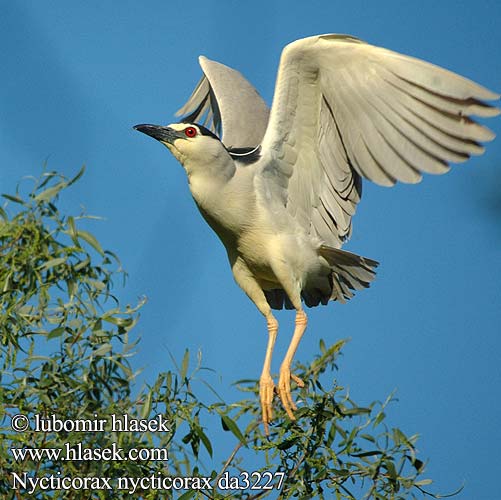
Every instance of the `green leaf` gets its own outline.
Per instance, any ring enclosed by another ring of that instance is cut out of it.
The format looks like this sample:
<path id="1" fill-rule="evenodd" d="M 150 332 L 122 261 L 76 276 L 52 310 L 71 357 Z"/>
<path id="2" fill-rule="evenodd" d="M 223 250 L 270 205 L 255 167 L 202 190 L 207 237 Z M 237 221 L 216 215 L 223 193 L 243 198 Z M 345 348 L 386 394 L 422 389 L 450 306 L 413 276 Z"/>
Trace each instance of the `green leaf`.
<path id="1" fill-rule="evenodd" d="M 50 357 L 38 355 L 33 355 L 28 358 L 29 361 L 50 361 L 51 359 Z"/>
<path id="2" fill-rule="evenodd" d="M 377 427 L 386 417 L 386 413 L 381 411 L 377 416 L 374 421 L 373 424 L 373 428 Z"/>
<path id="3" fill-rule="evenodd" d="M 382 455 L 384 453 L 378 450 L 373 450 L 371 451 L 363 452 L 352 454 L 351 455 L 351 456 L 359 458 L 371 456 Z"/>
<path id="4" fill-rule="evenodd" d="M 409 442 L 407 438 L 403 432 L 399 429 L 397 428 L 393 428 L 393 439 L 396 445 L 398 445 L 405 444 L 408 448 L 413 449 L 413 447 Z"/>
<path id="5" fill-rule="evenodd" d="M 81 169 L 79 171 L 67 184 L 67 186 L 71 186 L 73 184 L 81 178 L 85 171 L 85 165 L 82 165 Z"/>
<path id="6" fill-rule="evenodd" d="M 31 315 L 36 314 L 36 309 L 33 305 L 27 304 L 25 304 L 17 309 L 17 313 L 21 315 Z"/>
<path id="7" fill-rule="evenodd" d="M 103 316 L 102 319 L 107 322 L 113 324 L 117 326 L 126 328 L 133 324 L 134 320 L 133 318 L 122 318 L 111 316 Z"/>
<path id="8" fill-rule="evenodd" d="M 80 247 L 80 242 L 79 244 L 77 232 L 74 219 L 72 216 L 68 216 L 66 221 L 69 229 L 68 233 L 70 236 L 73 242 L 76 246 Z"/>
<path id="9" fill-rule="evenodd" d="M 3 197 L 13 202 L 25 205 L 25 203 L 20 197 L 7 194 L 2 194 L 2 198 Z"/>
<path id="10" fill-rule="evenodd" d="M 88 256 L 81 261 L 77 263 L 79 264 L 74 265 L 74 269 L 75 271 L 79 271 L 84 268 L 88 266 L 91 262 L 90 257 Z"/>
<path id="11" fill-rule="evenodd" d="M 66 257 L 59 257 L 61 258 L 57 258 L 51 259 L 45 262 L 40 268 L 42 270 L 46 270 L 59 265 L 65 262 L 66 262 Z"/>
<path id="12" fill-rule="evenodd" d="M 290 448 L 295 444 L 299 442 L 300 438 L 299 437 L 296 437 L 285 440 L 277 445 L 277 448 L 283 451 L 284 450 L 286 450 Z"/>
<path id="13" fill-rule="evenodd" d="M 50 171 L 52 172 L 44 172 L 42 175 L 43 181 L 40 183 L 38 185 L 36 189 L 40 189 L 44 187 L 51 179 L 58 176 L 58 174 L 54 171 Z"/>
<path id="14" fill-rule="evenodd" d="M 58 327 L 52 330 L 48 333 L 47 338 L 48 340 L 59 337 L 65 332 L 66 328 L 63 326 L 59 327 Z"/>
<path id="15" fill-rule="evenodd" d="M 141 418 L 146 419 L 150 415 L 152 404 L 152 393 L 150 390 L 147 395 L 143 403 L 141 413 Z"/>
<path id="16" fill-rule="evenodd" d="M 424 467 L 424 462 L 416 458 L 412 457 L 408 455 L 405 455 L 406 457 L 411 463 L 414 467 L 418 473 L 422 471 Z"/>
<path id="17" fill-rule="evenodd" d="M 201 427 L 197 426 L 194 429 L 195 432 L 199 437 L 210 456 L 212 457 L 213 453 L 213 451 L 211 443 L 209 439 Z"/>
<path id="18" fill-rule="evenodd" d="M 185 353 L 182 362 L 180 374 L 182 380 L 186 379 L 189 363 L 189 350 L 187 349 L 186 348 Z"/>
<path id="19" fill-rule="evenodd" d="M 397 479 L 397 472 L 394 464 L 392 460 L 388 459 L 384 461 L 384 467 L 387 469 L 390 480 L 396 483 Z"/>
<path id="20" fill-rule="evenodd" d="M 93 357 L 94 356 L 102 356 L 111 351 L 112 347 L 112 345 L 108 343 L 106 343 L 102 345 L 97 349 L 92 352 Z"/>
<path id="21" fill-rule="evenodd" d="M 90 232 L 82 230 L 78 230 L 76 233 L 78 238 L 83 240 L 85 241 L 95 249 L 100 255 L 104 256 L 104 252 L 101 246 L 97 240 Z"/>
<path id="22" fill-rule="evenodd" d="M 326 350 L 326 348 L 325 341 L 322 339 L 320 339 L 319 344 L 320 352 L 321 350 L 322 354 L 325 354 Z"/>
<path id="23" fill-rule="evenodd" d="M 361 434 L 360 437 L 364 439 L 373 443 L 377 442 L 376 441 L 376 440 L 372 435 L 366 434 Z"/>
<path id="24" fill-rule="evenodd" d="M 171 391 L 172 381 L 172 372 L 169 371 L 165 376 L 165 385 L 169 392 Z"/>
<path id="25" fill-rule="evenodd" d="M 368 408 L 359 407 L 355 407 L 355 408 L 344 409 L 342 413 L 343 413 L 344 416 L 349 416 L 366 414 L 370 414 L 371 410 Z"/>
<path id="26" fill-rule="evenodd" d="M 52 186 L 43 191 L 37 195 L 35 196 L 34 200 L 37 202 L 44 201 L 48 201 L 55 197 L 62 189 L 66 187 L 66 182 L 61 182 L 53 186 Z"/>
<path id="27" fill-rule="evenodd" d="M 433 481 L 430 479 L 424 479 L 422 480 L 416 481 L 414 484 L 417 486 L 425 486 L 431 484 L 432 484 Z"/>
<path id="28" fill-rule="evenodd" d="M 48 397 L 46 393 L 42 393 L 41 395 L 40 393 L 40 398 L 42 402 L 43 402 L 48 406 L 52 405 L 51 404 L 51 401 L 49 397 Z"/>
<path id="29" fill-rule="evenodd" d="M 333 472 L 334 476 L 344 477 L 348 477 L 350 475 L 350 471 L 348 469 L 344 469 L 344 468 L 342 469 L 332 469 L 332 474 Z"/>
<path id="30" fill-rule="evenodd" d="M 231 431 L 239 440 L 243 445 L 247 446 L 247 443 L 244 436 L 243 435 L 235 422 L 231 418 L 226 415 L 221 415 L 221 420 L 222 426 L 225 431 Z"/>
<path id="31" fill-rule="evenodd" d="M 251 384 L 255 385 L 259 382 L 258 381 L 257 379 L 240 379 L 232 383 L 233 386 L 244 384 Z"/>
<path id="32" fill-rule="evenodd" d="M 87 278 L 89 279 L 86 280 L 88 284 L 100 291 L 103 291 L 105 288 L 106 290 L 106 285 L 101 281 L 99 280 Z"/>

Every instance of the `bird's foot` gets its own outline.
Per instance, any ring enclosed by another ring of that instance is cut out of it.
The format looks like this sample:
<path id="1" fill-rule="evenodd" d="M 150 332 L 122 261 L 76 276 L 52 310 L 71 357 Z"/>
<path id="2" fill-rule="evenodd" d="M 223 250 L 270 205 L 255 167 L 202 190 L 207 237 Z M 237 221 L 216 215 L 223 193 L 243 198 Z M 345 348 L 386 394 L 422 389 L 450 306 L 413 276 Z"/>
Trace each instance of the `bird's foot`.
<path id="1" fill-rule="evenodd" d="M 262 411 L 262 417 L 264 428 L 265 435 L 268 436 L 269 434 L 269 424 L 273 417 L 272 405 L 275 387 L 272 377 L 268 374 L 263 374 L 260 379 L 259 392 Z"/>
<path id="2" fill-rule="evenodd" d="M 279 380 L 278 385 L 277 391 L 282 402 L 282 404 L 288 415 L 291 420 L 295 420 L 295 415 L 294 417 L 293 411 L 297 410 L 297 407 L 292 399 L 291 393 L 290 382 L 291 378 L 299 387 L 304 387 L 304 381 L 298 377 L 290 372 L 290 368 L 282 366 L 280 370 Z"/>

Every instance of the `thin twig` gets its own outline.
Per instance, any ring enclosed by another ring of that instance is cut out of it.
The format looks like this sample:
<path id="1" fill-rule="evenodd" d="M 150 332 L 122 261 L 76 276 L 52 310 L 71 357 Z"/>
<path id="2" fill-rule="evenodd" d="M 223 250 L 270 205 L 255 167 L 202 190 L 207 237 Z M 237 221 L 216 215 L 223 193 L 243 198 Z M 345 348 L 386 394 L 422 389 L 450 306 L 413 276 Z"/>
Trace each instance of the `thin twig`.
<path id="1" fill-rule="evenodd" d="M 217 484 L 219 480 L 227 469 L 231 463 L 238 452 L 244 444 L 240 441 L 238 441 L 237 445 L 236 445 L 228 458 L 223 466 L 223 467 L 220 472 L 216 477 L 214 481 L 215 484 Z M 249 430 L 249 433 L 253 431 L 255 427 L 259 426 L 259 422 L 253 424 Z"/>

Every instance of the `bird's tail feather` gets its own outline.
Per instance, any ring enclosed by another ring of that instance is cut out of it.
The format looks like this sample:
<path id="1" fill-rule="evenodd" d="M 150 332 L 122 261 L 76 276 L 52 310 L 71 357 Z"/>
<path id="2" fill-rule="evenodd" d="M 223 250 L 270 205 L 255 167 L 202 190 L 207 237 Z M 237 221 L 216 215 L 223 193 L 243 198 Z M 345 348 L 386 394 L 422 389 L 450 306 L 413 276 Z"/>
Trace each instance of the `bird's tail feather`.
<path id="1" fill-rule="evenodd" d="M 333 272 L 332 277 L 332 291 L 330 300 L 337 300 L 343 303 L 353 297 L 353 290 L 361 290 L 370 286 L 370 282 L 374 280 L 376 275 L 375 269 L 379 264 L 378 262 L 346 251 L 322 245 L 319 250 L 319 254 L 327 260 Z"/>
<path id="2" fill-rule="evenodd" d="M 331 294 L 315 289 L 302 289 L 302 298 L 307 307 L 314 307 L 320 304 L 326 305 L 331 300 L 337 300 L 343 303 L 352 298 L 355 290 L 361 290 L 369 287 L 370 282 L 374 280 L 376 275 L 375 269 L 378 265 L 378 262 L 349 252 L 322 245 L 319 250 L 319 254 L 324 258 L 332 269 L 331 280 Z M 283 289 L 264 290 L 265 295 L 270 306 L 274 309 L 294 309 L 294 307 Z"/>

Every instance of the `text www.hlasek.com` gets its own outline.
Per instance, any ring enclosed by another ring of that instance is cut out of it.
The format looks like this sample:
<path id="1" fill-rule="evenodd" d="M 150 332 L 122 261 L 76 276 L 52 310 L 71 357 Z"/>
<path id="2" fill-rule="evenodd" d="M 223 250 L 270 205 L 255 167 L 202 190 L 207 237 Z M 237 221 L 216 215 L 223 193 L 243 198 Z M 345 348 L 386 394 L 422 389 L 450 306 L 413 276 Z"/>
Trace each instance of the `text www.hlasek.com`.
<path id="1" fill-rule="evenodd" d="M 126 452 L 115 444 L 114 442 L 110 448 L 85 448 L 80 442 L 73 446 L 66 442 L 63 449 L 59 448 L 11 448 L 11 452 L 14 458 L 18 462 L 22 462 L 28 460 L 40 462 L 45 460 L 54 462 L 59 461 L 125 461 L 129 460 L 134 461 L 168 461 L 168 451 L 163 448 L 132 448 Z"/>

